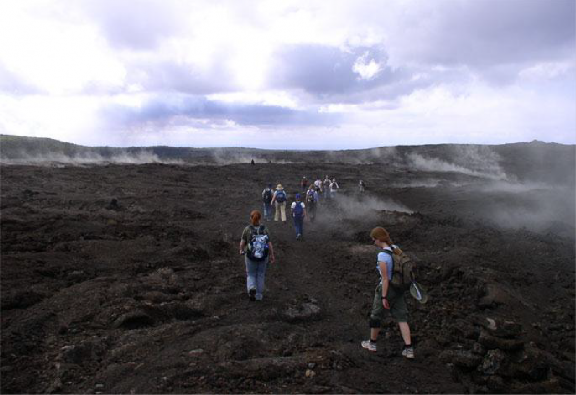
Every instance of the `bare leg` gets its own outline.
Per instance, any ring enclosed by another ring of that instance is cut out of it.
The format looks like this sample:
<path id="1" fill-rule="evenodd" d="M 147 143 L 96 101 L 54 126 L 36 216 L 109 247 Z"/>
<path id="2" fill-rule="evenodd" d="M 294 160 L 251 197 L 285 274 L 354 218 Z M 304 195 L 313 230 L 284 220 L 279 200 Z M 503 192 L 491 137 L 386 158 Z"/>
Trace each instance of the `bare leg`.
<path id="1" fill-rule="evenodd" d="M 370 331 L 370 339 L 375 341 L 376 339 L 377 341 L 379 333 L 381 329 L 381 328 L 371 328 Z"/>
<path id="2" fill-rule="evenodd" d="M 411 345 L 411 335 L 409 326 L 407 322 L 399 322 L 399 326 L 403 340 L 406 345 Z"/>

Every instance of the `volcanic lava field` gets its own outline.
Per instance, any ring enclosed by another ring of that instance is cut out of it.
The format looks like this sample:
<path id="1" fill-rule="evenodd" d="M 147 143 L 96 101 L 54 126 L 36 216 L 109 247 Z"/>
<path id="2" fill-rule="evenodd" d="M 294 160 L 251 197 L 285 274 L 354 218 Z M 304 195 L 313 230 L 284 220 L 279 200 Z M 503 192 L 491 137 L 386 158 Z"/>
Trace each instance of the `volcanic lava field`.
<path id="1" fill-rule="evenodd" d="M 562 163 L 533 161 L 521 146 L 515 151 L 499 150 L 501 173 L 456 164 L 447 157 L 431 158 L 426 150 L 401 165 L 390 156 L 377 162 L 336 159 L 329 163 L 317 161 L 307 153 L 257 157 L 256 163 L 203 163 L 1 164 L 1 390 L 10 393 L 575 393 L 574 166 L 574 147 L 551 149 L 549 158 L 564 158 Z M 316 221 L 304 223 L 305 240 L 296 242 L 293 225 L 267 221 L 278 260 L 269 266 L 263 302 L 250 302 L 246 294 L 244 258 L 237 253 L 240 236 L 252 209 L 262 209 L 260 195 L 266 183 L 282 183 L 292 201 L 302 177 L 336 177 L 341 188 L 334 203 L 321 205 Z M 407 297 L 416 358 L 408 361 L 401 356 L 402 341 L 396 323 L 386 319 L 376 353 L 369 353 L 359 345 L 368 335 L 368 318 L 378 275 L 375 269 L 377 251 L 368 236 L 374 226 L 384 226 L 398 245 L 418 261 L 418 281 L 428 289 L 429 301 L 422 305 Z M 367 191 L 361 195 L 356 190 L 359 178 L 366 181 Z"/>

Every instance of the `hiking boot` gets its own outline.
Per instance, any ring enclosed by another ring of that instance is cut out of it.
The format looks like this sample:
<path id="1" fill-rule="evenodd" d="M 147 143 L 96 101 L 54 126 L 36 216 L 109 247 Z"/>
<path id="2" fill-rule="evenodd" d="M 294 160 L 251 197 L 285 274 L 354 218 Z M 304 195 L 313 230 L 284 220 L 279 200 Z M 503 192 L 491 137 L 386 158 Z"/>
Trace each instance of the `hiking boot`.
<path id="1" fill-rule="evenodd" d="M 374 352 L 378 351 L 377 350 L 377 347 L 375 342 L 372 342 L 368 340 L 366 340 L 361 342 L 361 346 L 369 351 Z"/>
<path id="2" fill-rule="evenodd" d="M 402 356 L 403 356 L 409 359 L 414 359 L 414 352 L 413 347 L 405 347 L 402 352 Z"/>
<path id="3" fill-rule="evenodd" d="M 249 300 L 251 301 L 255 301 L 256 299 L 256 289 L 250 289 L 249 292 Z"/>
<path id="4" fill-rule="evenodd" d="M 300 235 L 302 234 L 297 234 L 296 239 L 296 240 L 300 240 L 302 236 Z"/>

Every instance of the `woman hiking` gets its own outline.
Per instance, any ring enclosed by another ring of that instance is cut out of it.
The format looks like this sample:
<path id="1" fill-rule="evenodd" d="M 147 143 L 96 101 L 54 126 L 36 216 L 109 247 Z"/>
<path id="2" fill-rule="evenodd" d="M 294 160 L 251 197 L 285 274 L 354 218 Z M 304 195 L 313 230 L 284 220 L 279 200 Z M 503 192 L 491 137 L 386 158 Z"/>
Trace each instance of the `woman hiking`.
<path id="1" fill-rule="evenodd" d="M 263 298 L 263 294 L 265 287 L 265 277 L 268 262 L 275 263 L 275 257 L 273 247 L 268 230 L 264 225 L 260 225 L 260 221 L 262 216 L 259 210 L 253 210 L 250 214 L 250 225 L 246 226 L 242 234 L 239 249 L 241 255 L 245 253 L 245 258 L 247 290 L 250 301 L 261 301 Z"/>
<path id="2" fill-rule="evenodd" d="M 370 233 L 371 240 L 380 250 L 377 257 L 377 269 L 380 275 L 380 282 L 376 288 L 369 322 L 370 328 L 370 339 L 361 342 L 362 347 L 372 352 L 376 352 L 377 348 L 376 344 L 381 328 L 382 321 L 387 311 L 389 311 L 391 315 L 398 323 L 404 343 L 403 356 L 410 359 L 414 359 L 414 351 L 412 346 L 410 329 L 407 320 L 408 316 L 405 298 L 403 290 L 395 287 L 389 283 L 392 277 L 393 263 L 392 254 L 402 254 L 400 248 L 393 244 L 389 234 L 383 227 L 375 227 Z"/>

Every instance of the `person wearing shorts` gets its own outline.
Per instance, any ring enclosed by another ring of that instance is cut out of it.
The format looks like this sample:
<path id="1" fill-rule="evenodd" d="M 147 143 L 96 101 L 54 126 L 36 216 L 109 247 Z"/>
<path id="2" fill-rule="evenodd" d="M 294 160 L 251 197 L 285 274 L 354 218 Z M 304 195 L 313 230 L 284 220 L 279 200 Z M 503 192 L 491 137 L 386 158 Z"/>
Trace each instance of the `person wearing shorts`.
<path id="1" fill-rule="evenodd" d="M 377 259 L 377 269 L 380 275 L 381 280 L 376 288 L 369 322 L 370 326 L 370 336 L 369 340 L 362 341 L 361 346 L 369 351 L 374 352 L 378 351 L 376 345 L 381 328 L 381 323 L 388 312 L 398 323 L 404 343 L 403 356 L 410 359 L 414 359 L 414 350 L 412 346 L 410 329 L 408 323 L 408 312 L 403 289 L 393 287 L 389 282 L 392 277 L 393 261 L 392 254 L 402 254 L 400 248 L 393 244 L 387 231 L 381 227 L 376 227 L 371 231 L 370 235 L 375 246 L 380 248 Z"/>

